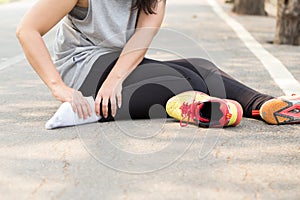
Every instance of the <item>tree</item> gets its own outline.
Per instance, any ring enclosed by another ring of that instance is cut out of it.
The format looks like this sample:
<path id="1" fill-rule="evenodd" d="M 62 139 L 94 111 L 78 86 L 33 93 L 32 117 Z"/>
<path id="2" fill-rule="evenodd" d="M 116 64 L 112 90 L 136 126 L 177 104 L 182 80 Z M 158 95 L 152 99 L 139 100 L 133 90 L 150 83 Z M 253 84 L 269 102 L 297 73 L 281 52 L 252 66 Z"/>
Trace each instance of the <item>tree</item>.
<path id="1" fill-rule="evenodd" d="M 265 0 L 234 0 L 233 12 L 240 14 L 257 15 L 266 15 L 265 8 Z"/>
<path id="2" fill-rule="evenodd" d="M 285 44 L 300 45 L 300 0 L 278 0 L 278 7 L 276 33 L 274 43 L 279 44 Z"/>

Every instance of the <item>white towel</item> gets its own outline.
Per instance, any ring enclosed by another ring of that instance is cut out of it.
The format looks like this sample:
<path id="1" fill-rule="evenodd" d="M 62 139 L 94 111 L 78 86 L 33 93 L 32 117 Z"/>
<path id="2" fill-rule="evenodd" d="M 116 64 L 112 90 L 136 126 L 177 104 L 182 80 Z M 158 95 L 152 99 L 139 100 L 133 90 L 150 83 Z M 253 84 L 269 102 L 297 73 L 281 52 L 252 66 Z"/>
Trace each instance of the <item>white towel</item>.
<path id="1" fill-rule="evenodd" d="M 96 115 L 95 110 L 94 101 L 93 97 L 89 96 L 91 97 L 85 97 L 89 103 L 91 107 L 92 111 L 92 116 L 89 117 L 85 119 L 81 118 L 78 117 L 77 113 L 74 112 L 70 103 L 69 102 L 65 102 L 61 104 L 61 105 L 56 112 L 52 117 L 50 120 L 48 120 L 45 126 L 46 129 L 52 129 L 56 128 L 63 127 L 78 125 L 96 122 L 102 117 Z"/>

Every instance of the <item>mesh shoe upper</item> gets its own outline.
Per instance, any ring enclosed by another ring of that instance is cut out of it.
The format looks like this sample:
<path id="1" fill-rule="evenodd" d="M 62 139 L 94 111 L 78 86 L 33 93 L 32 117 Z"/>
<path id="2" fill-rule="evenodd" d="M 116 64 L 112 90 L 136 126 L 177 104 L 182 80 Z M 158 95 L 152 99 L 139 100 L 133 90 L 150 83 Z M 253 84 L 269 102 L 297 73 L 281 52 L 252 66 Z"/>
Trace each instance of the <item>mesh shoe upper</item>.
<path id="1" fill-rule="evenodd" d="M 200 92 L 194 91 L 188 91 L 177 95 L 173 97 L 167 102 L 166 109 L 168 114 L 172 117 L 180 121 L 181 126 L 186 126 L 190 122 L 197 124 L 203 127 L 214 127 L 235 126 L 239 124 L 241 120 L 243 111 L 239 103 L 235 101 L 226 99 L 222 99 L 208 96 L 208 95 Z"/>

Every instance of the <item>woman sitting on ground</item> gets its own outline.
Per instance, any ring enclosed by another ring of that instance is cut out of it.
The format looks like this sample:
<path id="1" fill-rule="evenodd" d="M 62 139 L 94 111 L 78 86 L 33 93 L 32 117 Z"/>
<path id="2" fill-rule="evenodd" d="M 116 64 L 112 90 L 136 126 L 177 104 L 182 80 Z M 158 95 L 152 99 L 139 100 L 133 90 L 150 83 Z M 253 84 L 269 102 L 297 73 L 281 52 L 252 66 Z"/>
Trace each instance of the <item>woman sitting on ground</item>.
<path id="1" fill-rule="evenodd" d="M 211 127 L 236 126 L 240 121 L 242 116 L 256 118 L 260 118 L 259 113 L 266 122 L 273 124 L 281 124 L 296 123 L 300 122 L 299 106 L 300 96 L 292 97 L 276 98 L 259 92 L 244 85 L 216 67 L 212 62 L 200 58 L 162 61 L 145 58 L 147 50 L 153 38 L 161 26 L 165 12 L 166 0 L 43 0 L 39 0 L 24 17 L 17 30 L 17 36 L 31 65 L 50 90 L 57 100 L 64 102 L 66 106 L 58 110 L 53 120 L 48 123 L 47 128 L 52 128 L 96 121 L 108 121 L 116 119 L 143 119 L 151 117 L 165 117 L 167 113 L 158 111 L 149 117 L 149 110 L 155 103 L 166 107 L 168 115 L 181 121 L 194 122 L 202 126 Z M 54 62 L 51 58 L 42 36 L 61 21 L 54 46 Z M 73 111 L 80 122 L 72 121 Z M 93 98 L 84 98 L 92 95 Z"/>

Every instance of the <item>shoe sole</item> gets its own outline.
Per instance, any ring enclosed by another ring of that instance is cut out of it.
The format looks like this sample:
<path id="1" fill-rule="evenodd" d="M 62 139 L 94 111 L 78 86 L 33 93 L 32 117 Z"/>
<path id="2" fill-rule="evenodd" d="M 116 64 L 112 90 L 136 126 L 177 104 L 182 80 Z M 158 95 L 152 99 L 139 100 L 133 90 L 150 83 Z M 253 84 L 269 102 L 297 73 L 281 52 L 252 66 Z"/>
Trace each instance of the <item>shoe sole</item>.
<path id="1" fill-rule="evenodd" d="M 300 110 L 300 104 L 291 102 L 291 101 L 284 99 L 273 99 L 269 101 L 265 103 L 264 103 L 260 110 L 260 114 L 263 120 L 270 124 L 277 125 L 291 124 L 298 123 L 300 122 L 300 113 L 294 113 L 292 112 L 297 110 L 296 109 Z"/>

